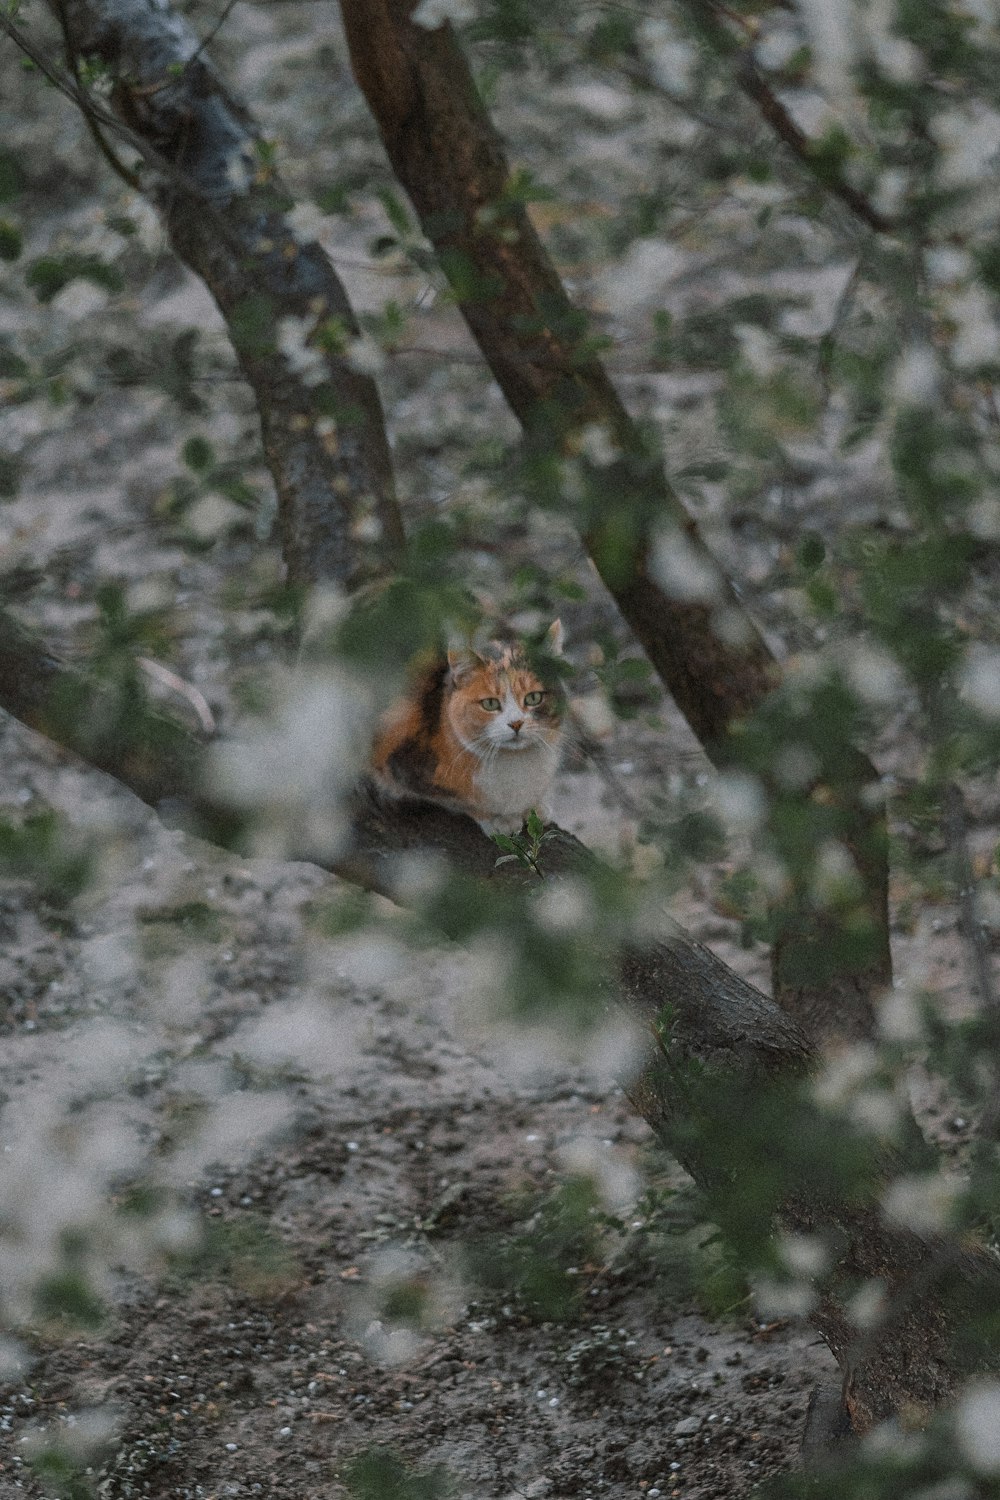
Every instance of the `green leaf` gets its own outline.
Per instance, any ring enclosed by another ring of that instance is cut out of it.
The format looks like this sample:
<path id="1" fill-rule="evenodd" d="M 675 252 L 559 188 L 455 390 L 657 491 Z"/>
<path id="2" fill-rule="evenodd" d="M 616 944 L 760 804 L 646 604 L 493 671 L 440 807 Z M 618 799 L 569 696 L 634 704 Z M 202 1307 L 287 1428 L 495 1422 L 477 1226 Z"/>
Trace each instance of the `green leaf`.
<path id="1" fill-rule="evenodd" d="M 30 263 L 25 276 L 28 286 L 32 288 L 38 301 L 45 304 L 53 300 L 56 295 L 74 279 L 83 279 L 112 292 L 120 291 L 124 283 L 120 272 L 95 256 L 71 253 L 63 256 L 43 256 Z"/>
<path id="2" fill-rule="evenodd" d="M 410 217 L 401 199 L 390 188 L 383 188 L 377 194 L 391 224 L 399 236 L 406 237 L 412 232 L 412 226 Z"/>
<path id="3" fill-rule="evenodd" d="M 826 555 L 826 548 L 823 539 L 816 532 L 808 532 L 803 536 L 798 549 L 798 561 L 803 570 L 807 572 L 815 572 L 824 562 Z"/>
<path id="4" fill-rule="evenodd" d="M 182 449 L 182 459 L 186 466 L 194 472 L 200 474 L 208 470 L 215 462 L 215 455 L 214 450 L 208 440 L 202 436 L 196 435 L 187 440 Z"/>
<path id="5" fill-rule="evenodd" d="M 23 241 L 20 231 L 11 222 L 4 220 L 0 220 L 0 260 L 8 261 L 14 261 L 20 256 L 23 246 Z"/>

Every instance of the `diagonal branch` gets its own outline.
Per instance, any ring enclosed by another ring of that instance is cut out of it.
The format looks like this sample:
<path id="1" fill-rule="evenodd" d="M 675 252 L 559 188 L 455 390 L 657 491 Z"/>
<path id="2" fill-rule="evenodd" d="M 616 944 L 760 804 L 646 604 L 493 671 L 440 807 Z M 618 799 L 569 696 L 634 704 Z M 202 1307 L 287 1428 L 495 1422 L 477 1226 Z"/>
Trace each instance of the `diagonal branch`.
<path id="1" fill-rule="evenodd" d="M 394 171 L 409 195 L 490 368 L 532 443 L 571 452 L 591 423 L 605 427 L 621 452 L 613 463 L 590 473 L 590 506 L 581 519 L 585 544 L 622 613 L 707 752 L 720 765 L 734 759 L 739 725 L 765 702 L 780 677 L 779 669 L 728 580 L 724 578 L 603 369 L 527 212 L 499 139 L 450 24 L 429 30 L 411 21 L 412 0 L 340 0 L 354 71 L 378 124 Z M 832 980 L 816 979 L 816 954 L 836 941 L 805 893 L 779 934 L 774 957 L 775 992 L 814 1038 L 870 1036 L 874 1026 L 874 997 L 890 982 L 885 821 L 878 799 L 866 795 L 879 778 L 868 758 L 854 750 L 848 778 L 827 799 L 842 819 L 841 837 L 853 856 L 863 885 L 858 907 L 844 921 L 872 934 L 871 948 L 857 963 L 849 960 Z M 704 579 L 702 596 L 691 599 L 690 579 Z M 664 586 L 664 573 L 678 577 L 676 586 Z M 671 543 L 656 542 L 663 530 L 673 535 Z"/>
<path id="2" fill-rule="evenodd" d="M 778 672 L 763 640 L 699 537 L 695 524 L 667 484 L 658 460 L 623 406 L 529 218 L 503 149 L 449 25 L 428 30 L 409 21 L 410 0 L 343 0 L 342 9 L 353 69 L 378 124 L 395 174 L 408 194 L 456 294 L 460 308 L 508 402 L 534 443 L 573 452 L 587 426 L 601 424 L 620 451 L 617 460 L 589 474 L 589 502 L 581 519 L 587 548 L 622 612 L 708 752 L 724 760 L 727 733 L 769 692 Z M 706 586 L 702 598 L 677 597 L 657 581 L 652 536 L 672 532 L 678 553 L 690 555 Z"/>
<path id="3" fill-rule="evenodd" d="M 745 23 L 744 18 L 735 16 L 712 0 L 681 0 L 700 33 L 719 56 L 731 62 L 736 84 L 756 106 L 765 122 L 823 188 L 843 202 L 859 220 L 877 233 L 892 234 L 897 227 L 892 220 L 877 209 L 861 190 L 848 181 L 841 169 L 797 123 L 772 89 L 754 59 L 750 45 L 732 34 L 726 23 L 726 19 Z"/>
<path id="4" fill-rule="evenodd" d="M 351 367 L 347 346 L 359 328 L 342 285 L 318 243 L 299 244 L 285 218 L 292 201 L 271 165 L 252 119 L 201 53 L 199 38 L 184 20 L 154 0 L 58 0 L 72 56 L 100 58 L 114 74 L 113 108 L 154 163 L 165 162 L 169 170 L 153 184 L 174 250 L 204 280 L 220 308 L 260 413 L 264 448 L 278 490 L 283 549 L 292 583 L 330 582 L 350 587 L 390 567 L 403 542 L 380 400 L 373 380 Z M 291 320 L 301 360 L 314 360 L 315 384 L 306 387 L 281 348 L 281 319 Z M 317 330 L 322 340 L 322 355 L 314 349 Z"/>

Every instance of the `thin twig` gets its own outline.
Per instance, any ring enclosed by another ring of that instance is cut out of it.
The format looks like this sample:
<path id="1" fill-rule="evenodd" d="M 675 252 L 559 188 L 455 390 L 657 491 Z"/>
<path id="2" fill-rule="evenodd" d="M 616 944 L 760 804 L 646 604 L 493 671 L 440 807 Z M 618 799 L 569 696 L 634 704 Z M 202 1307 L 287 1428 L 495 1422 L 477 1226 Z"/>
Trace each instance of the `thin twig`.
<path id="1" fill-rule="evenodd" d="M 750 47 L 735 40 L 720 17 L 731 19 L 729 11 L 710 0 L 681 0 L 687 9 L 695 16 L 719 54 L 735 65 L 735 80 L 738 86 L 757 107 L 766 123 L 808 169 L 813 177 L 817 177 L 817 144 L 799 126 L 771 88 L 753 57 Z M 895 222 L 876 209 L 863 192 L 852 185 L 836 170 L 823 175 L 822 185 L 845 204 L 857 218 L 877 233 L 893 233 L 896 228 Z"/>

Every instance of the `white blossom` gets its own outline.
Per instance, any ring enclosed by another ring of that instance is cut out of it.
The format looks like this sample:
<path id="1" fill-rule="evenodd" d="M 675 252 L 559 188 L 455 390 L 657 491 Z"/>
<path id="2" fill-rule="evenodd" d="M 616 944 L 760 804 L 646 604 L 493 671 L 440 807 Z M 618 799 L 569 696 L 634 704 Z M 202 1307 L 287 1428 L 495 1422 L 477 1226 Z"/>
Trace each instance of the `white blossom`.
<path id="1" fill-rule="evenodd" d="M 605 424 L 595 422 L 589 424 L 580 432 L 577 445 L 582 456 L 597 467 L 608 467 L 620 457 L 620 449 Z"/>
<path id="2" fill-rule="evenodd" d="M 654 577 L 668 595 L 683 602 L 711 602 L 721 595 L 721 575 L 709 555 L 700 550 L 680 529 L 660 533 L 653 545 L 651 568 Z"/>
<path id="3" fill-rule="evenodd" d="M 693 85 L 693 75 L 697 59 L 697 52 L 691 44 L 677 32 L 668 18 L 645 19 L 638 29 L 637 37 L 640 47 L 646 56 L 653 76 L 659 85 L 669 93 L 681 97 L 689 93 Z"/>
<path id="4" fill-rule="evenodd" d="M 969 105 L 939 112 L 931 117 L 930 129 L 941 150 L 939 180 L 948 185 L 973 184 L 994 178 L 1000 146 L 1000 113 L 983 105 Z"/>
<path id="5" fill-rule="evenodd" d="M 475 19 L 476 7 L 472 0 L 420 0 L 420 3 L 412 13 L 410 19 L 415 24 L 429 30 L 434 30 L 448 22 L 459 25 Z"/>
<path id="6" fill-rule="evenodd" d="M 958 1180 L 942 1173 L 901 1176 L 889 1185 L 883 1199 L 883 1213 L 888 1221 L 904 1226 L 918 1233 L 935 1233 L 946 1229 L 951 1221 L 953 1208 L 961 1190 Z"/>
<path id="7" fill-rule="evenodd" d="M 363 334 L 350 340 L 345 353 L 346 363 L 357 373 L 373 377 L 379 374 L 385 367 L 385 354 L 380 345 L 369 334 Z"/>
<path id="8" fill-rule="evenodd" d="M 799 1280 L 781 1281 L 769 1278 L 761 1278 L 753 1283 L 754 1299 L 761 1317 L 770 1319 L 791 1317 L 795 1318 L 806 1317 L 815 1307 L 819 1299 L 815 1289 L 809 1282 Z"/>
<path id="9" fill-rule="evenodd" d="M 751 833 L 760 827 L 767 814 L 767 797 L 758 778 L 749 773 L 740 771 L 728 771 L 720 774 L 713 783 L 712 792 L 715 805 L 726 824 L 736 832 Z"/>
<path id="10" fill-rule="evenodd" d="M 966 290 L 948 297 L 945 306 L 946 313 L 956 325 L 956 334 L 951 347 L 952 361 L 957 368 L 966 369 L 1000 360 L 1000 327 L 994 318 L 992 301 L 982 286 L 972 286 Z"/>
<path id="11" fill-rule="evenodd" d="M 873 1279 L 864 1284 L 845 1305 L 845 1313 L 851 1323 L 860 1330 L 876 1327 L 884 1316 L 888 1305 L 885 1285 L 880 1279 Z"/>
<path id="12" fill-rule="evenodd" d="M 957 1406 L 955 1413 L 955 1429 L 958 1443 L 966 1459 L 982 1474 L 1000 1475 L 1000 1383 L 994 1380 L 979 1380 L 968 1386 Z"/>
<path id="13" fill-rule="evenodd" d="M 329 223 L 329 219 L 313 202 L 299 201 L 285 215 L 285 222 L 294 239 L 300 244 L 307 244 L 319 240 L 324 227 Z"/>
<path id="14" fill-rule="evenodd" d="M 109 293 L 107 289 L 84 278 L 75 278 L 64 286 L 52 300 L 50 306 L 54 312 L 70 321 L 76 322 L 104 309 L 109 301 Z"/>
<path id="15" fill-rule="evenodd" d="M 782 1260 L 789 1270 L 803 1277 L 814 1277 L 820 1275 L 826 1268 L 829 1263 L 829 1249 L 820 1236 L 786 1233 L 779 1236 L 777 1247 Z"/>
<path id="16" fill-rule="evenodd" d="M 308 343 L 314 327 L 314 319 L 288 315 L 279 319 L 277 327 L 277 347 L 293 372 L 308 386 L 319 385 L 326 377 L 328 372 L 322 351 Z"/>
<path id="17" fill-rule="evenodd" d="M 919 1008 L 911 992 L 897 981 L 883 996 L 879 1005 L 878 1018 L 879 1032 L 888 1041 L 905 1045 L 918 1042 L 923 1038 L 923 1023 Z"/>
<path id="18" fill-rule="evenodd" d="M 924 407 L 936 406 L 940 392 L 940 364 L 936 353 L 930 344 L 919 343 L 911 345 L 904 350 L 897 362 L 893 377 L 893 394 L 897 404 Z"/>
<path id="19" fill-rule="evenodd" d="M 1000 719 L 1000 653 L 977 643 L 970 647 L 961 670 L 959 685 L 960 698 L 987 718 Z"/>

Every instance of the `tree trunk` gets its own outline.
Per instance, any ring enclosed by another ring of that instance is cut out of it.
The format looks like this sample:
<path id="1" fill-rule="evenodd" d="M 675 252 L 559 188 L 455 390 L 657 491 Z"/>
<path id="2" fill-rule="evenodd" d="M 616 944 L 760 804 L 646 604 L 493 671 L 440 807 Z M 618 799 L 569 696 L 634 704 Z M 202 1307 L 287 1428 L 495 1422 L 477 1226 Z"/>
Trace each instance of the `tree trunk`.
<path id="1" fill-rule="evenodd" d="M 262 153 L 262 139 L 245 107 L 228 92 L 186 21 L 155 0 L 53 0 L 75 55 L 100 57 L 115 74 L 114 108 L 169 170 L 149 186 L 161 210 L 174 250 L 204 281 L 217 302 L 259 410 L 265 453 L 278 490 L 282 543 L 290 581 L 303 584 L 332 583 L 351 588 L 392 567 L 403 543 L 381 401 L 372 378 L 355 371 L 341 352 L 327 352 L 317 385 L 306 386 L 279 347 L 281 318 L 295 319 L 303 336 L 326 323 L 332 347 L 360 332 L 342 284 L 317 243 L 299 244 L 285 216 L 293 200 Z M 359 547 L 360 535 L 376 540 L 380 546 Z"/>
<path id="2" fill-rule="evenodd" d="M 780 670 L 729 581 L 722 574 L 589 344 L 590 337 L 528 215 L 501 143 L 449 24 L 428 29 L 410 20 L 415 0 L 340 0 L 353 68 L 378 124 L 393 170 L 410 197 L 472 333 L 530 442 L 577 452 L 586 427 L 600 423 L 620 450 L 613 463 L 587 470 L 590 504 L 580 521 L 585 545 L 620 610 L 709 756 L 721 767 L 739 760 L 738 731 L 780 680 Z M 854 750 L 851 780 L 824 792 L 840 816 L 839 836 L 855 861 L 863 891 L 854 910 L 834 916 L 821 913 L 803 890 L 776 913 L 779 932 L 773 963 L 774 994 L 818 1042 L 844 1042 L 873 1034 L 875 998 L 891 983 L 887 898 L 886 826 L 875 766 Z M 700 598 L 664 585 L 658 547 L 677 550 L 679 573 L 702 580 Z M 836 974 L 814 979 L 817 953 L 835 944 L 847 953 Z M 861 928 L 868 939 L 863 957 L 853 960 L 843 934 Z M 774 797 L 788 796 L 764 771 L 762 778 Z"/>

